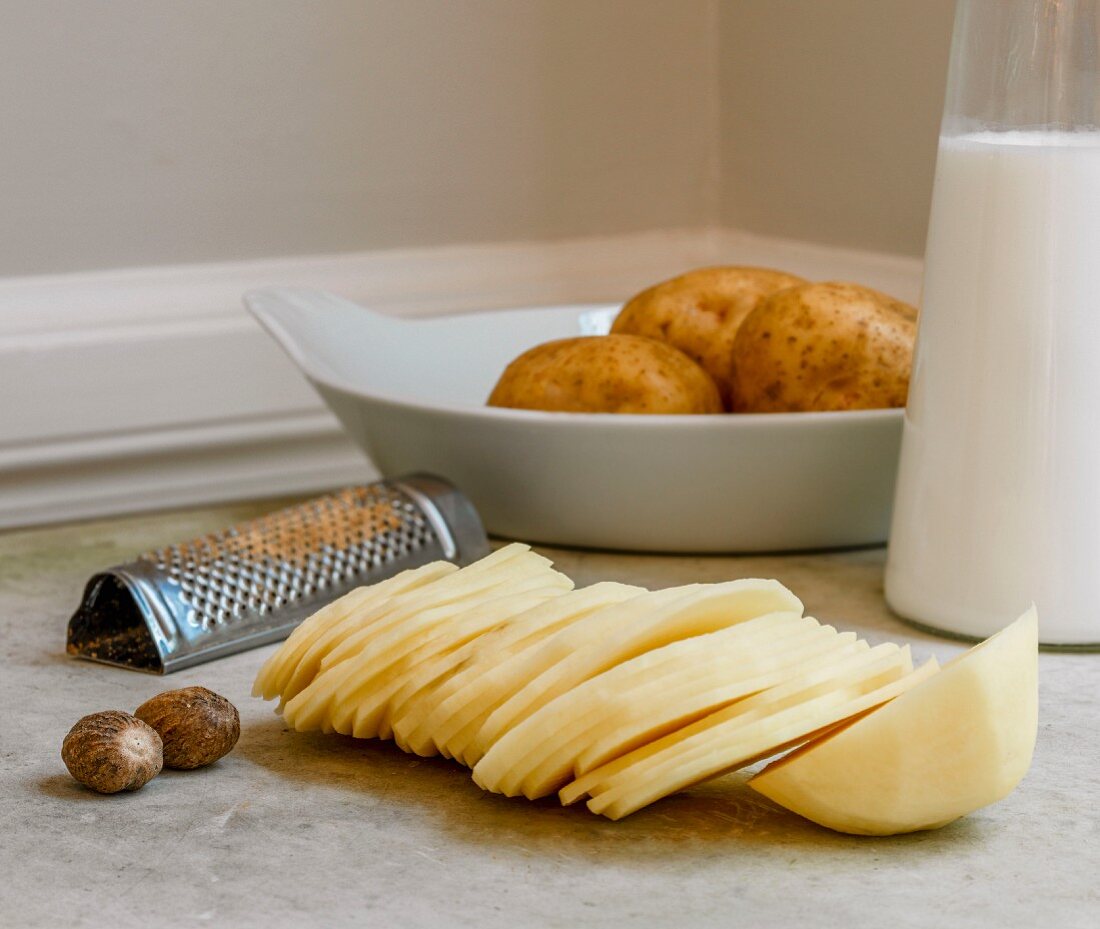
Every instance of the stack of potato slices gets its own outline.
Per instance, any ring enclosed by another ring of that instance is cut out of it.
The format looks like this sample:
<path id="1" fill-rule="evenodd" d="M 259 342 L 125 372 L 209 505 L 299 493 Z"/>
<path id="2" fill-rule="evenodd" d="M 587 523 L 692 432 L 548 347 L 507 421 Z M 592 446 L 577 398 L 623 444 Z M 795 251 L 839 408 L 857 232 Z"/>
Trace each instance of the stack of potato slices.
<path id="1" fill-rule="evenodd" d="M 797 745 L 897 696 L 936 671 L 934 662 L 914 671 L 907 647 L 870 644 L 803 615 L 803 604 L 776 580 L 747 579 L 654 591 L 606 582 L 579 590 L 547 560 L 517 542 L 465 568 L 436 562 L 348 594 L 304 621 L 261 668 L 253 694 L 278 700 L 291 728 L 393 739 L 404 750 L 426 756 L 440 753 L 472 768 L 475 781 L 489 791 L 535 798 L 558 792 L 564 804 L 588 797 L 588 808 L 616 820 L 666 795 Z"/>

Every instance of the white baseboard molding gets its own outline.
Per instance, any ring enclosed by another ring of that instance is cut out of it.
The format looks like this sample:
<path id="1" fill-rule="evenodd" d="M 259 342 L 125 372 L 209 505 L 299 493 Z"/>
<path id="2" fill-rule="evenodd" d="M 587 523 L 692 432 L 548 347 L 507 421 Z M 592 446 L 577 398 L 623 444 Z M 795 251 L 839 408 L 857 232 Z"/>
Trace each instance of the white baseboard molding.
<path id="1" fill-rule="evenodd" d="M 293 430 L 294 419 L 272 423 L 272 435 L 235 439 L 217 427 L 206 430 L 166 430 L 160 434 L 161 448 L 149 439 L 127 452 L 112 455 L 104 448 L 71 447 L 69 461 L 60 458 L 49 465 L 11 468 L 0 472 L 0 496 L 3 524 L 9 527 L 58 522 L 184 506 L 262 498 L 363 483 L 377 477 L 377 472 L 321 410 L 296 435 Z"/>
<path id="2" fill-rule="evenodd" d="M 715 263 L 763 264 L 818 278 L 854 279 L 916 302 L 921 264 L 913 259 L 767 239 L 732 230 L 701 229 L 646 233 L 558 242 L 446 247 L 0 280 L 0 528 L 320 489 L 372 478 L 375 470 L 349 442 L 292 365 L 241 309 L 240 296 L 250 288 L 299 284 L 330 290 L 394 315 L 419 316 L 474 309 L 554 303 L 616 301 L 651 283 L 694 266 Z"/>

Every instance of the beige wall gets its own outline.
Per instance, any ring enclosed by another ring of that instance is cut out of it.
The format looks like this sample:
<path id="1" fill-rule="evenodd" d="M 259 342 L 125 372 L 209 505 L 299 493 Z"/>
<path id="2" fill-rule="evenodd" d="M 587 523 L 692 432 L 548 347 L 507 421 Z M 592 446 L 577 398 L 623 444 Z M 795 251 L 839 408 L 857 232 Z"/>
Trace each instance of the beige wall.
<path id="1" fill-rule="evenodd" d="M 722 219 L 729 224 L 769 234 L 917 255 L 923 250 L 954 0 L 725 0 L 721 16 L 721 149 L 723 170 Z"/>
<path id="2" fill-rule="evenodd" d="M 721 223 L 765 233 L 918 255 L 922 248 L 953 0 L 323 0 L 20 0 L 0 5 L 0 205 L 0 276 L 459 242 L 545 239 Z"/>
<path id="3" fill-rule="evenodd" d="M 19 0 L 0 9 L 0 205 L 0 275 L 470 241 L 545 238 L 700 224 L 716 214 L 717 79 L 711 45 L 718 11 L 710 0 L 111 0 Z"/>

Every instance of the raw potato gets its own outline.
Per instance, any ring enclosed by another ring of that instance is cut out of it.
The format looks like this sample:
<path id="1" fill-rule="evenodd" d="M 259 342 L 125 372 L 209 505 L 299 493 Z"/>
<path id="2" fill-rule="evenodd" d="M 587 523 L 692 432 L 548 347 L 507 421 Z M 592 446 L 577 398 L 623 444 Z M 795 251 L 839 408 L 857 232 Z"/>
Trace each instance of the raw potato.
<path id="1" fill-rule="evenodd" d="M 646 693 L 639 693 L 640 701 L 620 727 L 611 729 L 602 738 L 592 739 L 575 763 L 575 774 L 584 774 L 634 749 L 696 720 L 702 712 L 710 712 L 729 704 L 776 686 L 804 674 L 810 674 L 867 649 L 867 643 L 856 639 L 855 632 L 837 634 L 828 642 L 810 638 L 802 639 L 783 651 L 781 658 L 777 655 L 777 666 L 752 677 L 724 681 L 711 689 L 702 690 L 698 684 L 682 684 L 667 695 L 665 707 L 652 716 L 647 713 Z M 665 719 L 675 719 L 676 726 L 663 724 Z M 640 732 L 632 731 L 632 727 L 644 727 Z M 831 626 L 822 629 L 835 633 Z"/>
<path id="2" fill-rule="evenodd" d="M 706 371 L 683 353 L 662 342 L 631 335 L 610 335 L 565 339 L 544 343 L 525 352 L 509 364 L 488 399 L 489 406 L 576 413 L 703 414 L 723 412 L 717 387 Z"/>
<path id="3" fill-rule="evenodd" d="M 265 663 L 254 682 L 253 695 L 269 700 L 281 695 L 284 701 L 293 697 L 310 682 L 319 670 L 321 660 L 344 639 L 387 611 L 393 604 L 393 597 L 457 571 L 457 566 L 441 561 L 404 571 L 393 577 L 369 586 L 358 588 L 327 605 L 299 625 L 280 648 Z"/>
<path id="4" fill-rule="evenodd" d="M 408 743 L 410 749 L 421 755 L 435 754 L 447 743 L 450 737 L 503 702 L 513 692 L 498 685 L 496 671 L 508 661 L 537 648 L 549 636 L 605 607 L 643 594 L 645 589 L 609 582 L 603 582 L 567 594 L 515 618 L 513 622 L 470 643 L 467 653 L 459 657 L 452 675 L 438 684 L 431 693 L 419 695 L 418 705 L 404 708 L 401 718 L 395 718 L 394 729 L 397 737 Z"/>
<path id="5" fill-rule="evenodd" d="M 356 685 L 354 677 L 345 687 L 348 695 L 339 692 L 331 720 L 334 730 L 361 738 L 370 737 L 391 738 L 392 726 L 389 715 L 391 700 L 431 659 L 457 648 L 496 625 L 570 590 L 564 582 L 552 586 L 543 586 L 498 597 L 486 602 L 481 602 L 461 612 L 451 611 L 438 630 L 421 632 L 406 647 L 406 653 L 390 661 L 383 671 Z"/>
<path id="6" fill-rule="evenodd" d="M 1029 767 L 1036 726 L 1035 676 L 1037 635 L 1034 612 L 939 673 L 933 660 L 914 672 L 908 649 L 889 643 L 875 646 L 802 615 L 802 603 L 779 582 L 750 579 L 652 591 L 612 583 L 571 591 L 572 582 L 524 545 L 512 544 L 461 570 L 429 567 L 343 599 L 306 623 L 306 631 L 288 640 L 262 668 L 255 690 L 280 697 L 289 726 L 387 738 L 419 754 L 443 753 L 474 767 L 474 781 L 488 790 L 537 798 L 556 791 L 564 804 L 589 796 L 588 809 L 616 820 L 678 790 L 803 745 L 753 780 L 754 787 L 804 815 L 842 831 L 881 834 L 935 827 L 1006 794 Z"/>
<path id="7" fill-rule="evenodd" d="M 559 649 L 563 656 L 527 683 L 488 717 L 463 755 L 465 764 L 476 766 L 492 745 L 514 726 L 564 692 L 616 664 L 677 640 L 719 630 L 771 612 L 802 611 L 804 606 L 790 591 L 774 580 L 744 579 L 721 584 L 688 586 L 646 594 L 606 611 L 610 616 L 590 616 L 587 621 L 560 634 L 560 641 L 547 643 L 547 651 Z M 475 782 L 493 780 L 495 769 L 487 763 L 474 771 Z"/>
<path id="8" fill-rule="evenodd" d="M 738 745 L 731 737 L 764 720 L 766 734 L 777 731 L 772 721 L 781 713 L 802 707 L 821 697 L 836 693 L 856 680 L 872 678 L 885 668 L 888 674 L 898 676 L 911 668 L 908 652 L 889 642 L 872 649 L 861 639 L 855 647 L 844 650 L 838 660 L 825 663 L 810 662 L 785 681 L 709 715 L 698 721 L 588 771 L 558 793 L 564 804 L 574 803 L 586 793 L 595 798 L 625 784 L 647 782 L 651 774 L 686 756 L 686 750 L 704 748 L 709 744 L 728 745 L 738 759 Z M 673 791 L 666 783 L 662 796 Z M 696 778 L 681 786 L 687 786 L 703 778 Z M 779 751 L 780 742 L 769 743 Z"/>
<path id="9" fill-rule="evenodd" d="M 688 786 L 753 763 L 791 747 L 832 727 L 838 722 L 888 702 L 937 671 L 934 660 L 910 673 L 890 680 L 880 675 L 872 685 L 862 684 L 844 688 L 778 714 L 774 718 L 762 719 L 748 725 L 728 742 L 716 743 L 657 772 L 653 781 L 634 782 L 628 787 L 593 798 L 588 805 L 589 809 L 617 820 L 655 801 Z"/>
<path id="10" fill-rule="evenodd" d="M 733 345 L 731 411 L 738 412 L 829 411 L 898 407 L 906 404 L 918 314 L 913 307 L 874 290 L 854 284 L 829 282 L 792 287 L 763 299 L 742 324 Z"/>
<path id="11" fill-rule="evenodd" d="M 287 723 L 300 731 L 319 728 L 323 731 L 333 731 L 331 715 L 339 689 L 355 675 L 363 673 L 373 663 L 380 671 L 413 632 L 412 623 L 442 622 L 467 606 L 474 606 L 477 600 L 500 594 L 502 586 L 542 580 L 544 585 L 554 584 L 561 575 L 551 569 L 549 561 L 529 551 L 528 546 L 513 543 L 477 562 L 425 586 L 392 599 L 389 611 L 380 619 L 346 638 L 322 660 L 319 673 L 282 708 Z"/>
<path id="12" fill-rule="evenodd" d="M 815 620 L 788 613 L 768 615 L 719 632 L 685 639 L 627 661 L 567 692 L 515 727 L 489 751 L 482 765 L 493 755 L 508 755 L 507 772 L 492 789 L 510 796 L 521 793 L 531 799 L 554 793 L 571 779 L 581 755 L 594 749 L 611 759 L 689 724 L 713 711 L 761 690 L 761 676 L 784 665 L 786 655 L 799 653 L 806 646 L 834 661 L 830 646 L 838 636 L 833 628 L 819 626 Z M 786 680 L 792 672 L 785 667 L 771 683 Z M 845 643 L 854 641 L 854 634 L 848 634 Z"/>
<path id="13" fill-rule="evenodd" d="M 1037 732 L 1037 616 L 1033 607 L 1012 625 L 945 666 L 939 674 L 872 713 L 801 748 L 765 769 L 749 785 L 774 801 L 815 822 L 841 832 L 869 835 L 886 835 L 935 828 L 1006 796 L 1022 779 L 1030 764 Z"/>
<path id="14" fill-rule="evenodd" d="M 678 349 L 700 364 L 711 376 L 717 385 L 725 407 L 730 405 L 733 343 L 741 323 L 763 297 L 782 289 L 805 283 L 804 279 L 784 272 L 764 268 L 727 266 L 699 268 L 655 285 L 636 295 L 625 304 L 615 320 L 611 332 L 619 334 L 633 334 L 663 341 Z"/>
<path id="15" fill-rule="evenodd" d="M 615 820 L 684 788 L 744 766 L 796 744 L 845 719 L 896 696 L 906 679 L 913 680 L 912 666 L 907 647 L 900 650 L 889 642 L 892 652 L 883 644 L 867 652 L 859 665 L 845 670 L 842 664 L 833 668 L 824 682 L 791 695 L 781 710 L 768 707 L 769 690 L 717 714 L 721 721 L 678 741 L 674 751 L 659 752 L 609 778 L 592 795 L 588 808 Z M 798 683 L 792 682 L 789 687 L 793 692 Z M 775 694 L 786 688 L 774 688 Z"/>

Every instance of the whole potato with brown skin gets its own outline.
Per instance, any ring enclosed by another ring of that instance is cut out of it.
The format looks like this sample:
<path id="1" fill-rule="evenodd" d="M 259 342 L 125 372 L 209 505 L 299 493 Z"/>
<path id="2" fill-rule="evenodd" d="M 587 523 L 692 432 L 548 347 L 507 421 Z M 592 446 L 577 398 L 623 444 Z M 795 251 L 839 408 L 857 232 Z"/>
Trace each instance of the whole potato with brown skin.
<path id="1" fill-rule="evenodd" d="M 718 390 L 708 374 L 686 355 L 661 342 L 627 334 L 563 339 L 545 343 L 529 350 L 509 364 L 487 401 L 490 406 L 561 412 L 661 414 L 699 414 L 723 412 Z"/>
<path id="2" fill-rule="evenodd" d="M 666 342 L 696 360 L 715 380 L 727 408 L 730 401 L 731 356 L 734 340 L 741 323 L 763 297 L 782 289 L 804 283 L 804 279 L 784 272 L 763 268 L 727 266 L 697 269 L 658 284 L 638 294 L 626 303 L 612 326 L 612 333 L 640 335 Z"/>
<path id="3" fill-rule="evenodd" d="M 849 283 L 827 282 L 794 287 L 766 297 L 744 321 L 735 340 L 732 356 L 732 411 L 739 412 L 826 411 L 900 407 L 906 403 L 918 314 L 914 307 L 872 289 Z"/>

